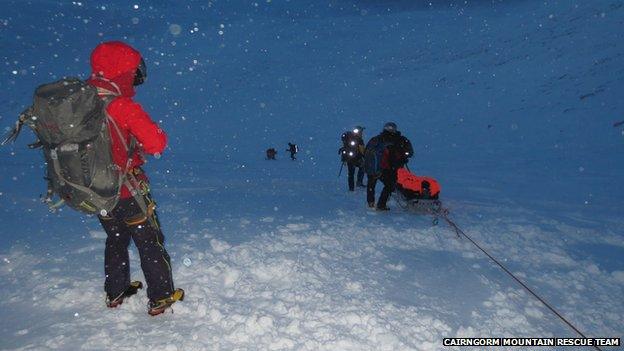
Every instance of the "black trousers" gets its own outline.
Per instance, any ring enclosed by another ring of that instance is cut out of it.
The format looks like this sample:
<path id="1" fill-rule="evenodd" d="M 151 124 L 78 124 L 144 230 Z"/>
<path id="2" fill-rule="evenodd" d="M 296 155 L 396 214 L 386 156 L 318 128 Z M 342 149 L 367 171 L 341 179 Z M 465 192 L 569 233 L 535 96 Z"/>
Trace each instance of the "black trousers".
<path id="1" fill-rule="evenodd" d="M 130 284 L 130 273 L 128 247 L 132 238 L 139 252 L 141 267 L 147 283 L 147 296 L 152 302 L 170 296 L 174 290 L 170 261 L 170 257 L 164 247 L 164 236 L 161 230 L 155 212 L 153 216 L 153 221 L 148 220 L 134 198 L 121 199 L 116 208 L 106 217 L 99 217 L 101 223 L 107 234 L 105 253 L 105 291 L 110 296 L 117 296 L 128 288 Z"/>
<path id="2" fill-rule="evenodd" d="M 348 170 L 348 186 L 350 191 L 354 191 L 355 185 L 354 179 L 355 175 L 355 168 L 358 168 L 357 177 L 357 183 L 358 185 L 363 184 L 364 171 L 362 166 L 361 168 L 361 162 L 347 162 Z"/>
<path id="3" fill-rule="evenodd" d="M 396 170 L 382 170 L 380 178 L 372 177 L 368 176 L 367 191 L 367 203 L 374 203 L 375 199 L 375 188 L 378 178 L 384 185 L 381 194 L 377 203 L 377 208 L 386 207 L 390 194 L 395 190 L 397 181 L 397 174 Z"/>

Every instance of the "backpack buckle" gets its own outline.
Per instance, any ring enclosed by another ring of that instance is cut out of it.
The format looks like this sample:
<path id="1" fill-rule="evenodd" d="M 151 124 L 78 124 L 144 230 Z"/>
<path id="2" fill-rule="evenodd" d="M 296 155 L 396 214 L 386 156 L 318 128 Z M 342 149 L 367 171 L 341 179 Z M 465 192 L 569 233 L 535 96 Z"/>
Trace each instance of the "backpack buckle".
<path id="1" fill-rule="evenodd" d="M 59 147 L 60 151 L 63 152 L 77 152 L 79 149 L 79 145 L 75 143 L 67 143 L 69 144 L 64 144 Z"/>

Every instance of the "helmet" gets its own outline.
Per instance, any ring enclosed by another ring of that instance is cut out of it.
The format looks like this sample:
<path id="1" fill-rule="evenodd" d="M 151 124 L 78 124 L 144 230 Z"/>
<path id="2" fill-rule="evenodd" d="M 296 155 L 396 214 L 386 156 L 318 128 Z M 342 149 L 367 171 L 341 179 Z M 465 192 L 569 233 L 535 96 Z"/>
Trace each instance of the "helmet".
<path id="1" fill-rule="evenodd" d="M 136 70 L 134 80 L 132 85 L 137 86 L 143 84 L 147 78 L 146 64 L 143 58 L 141 58 L 139 65 Z"/>
<path id="2" fill-rule="evenodd" d="M 392 122 L 388 122 L 384 125 L 383 130 L 388 132 L 391 133 L 396 133 L 397 131 L 397 127 L 396 123 Z"/>
<path id="3" fill-rule="evenodd" d="M 361 135 L 362 133 L 365 128 L 361 126 L 355 126 L 352 131 L 353 133 L 357 135 Z"/>

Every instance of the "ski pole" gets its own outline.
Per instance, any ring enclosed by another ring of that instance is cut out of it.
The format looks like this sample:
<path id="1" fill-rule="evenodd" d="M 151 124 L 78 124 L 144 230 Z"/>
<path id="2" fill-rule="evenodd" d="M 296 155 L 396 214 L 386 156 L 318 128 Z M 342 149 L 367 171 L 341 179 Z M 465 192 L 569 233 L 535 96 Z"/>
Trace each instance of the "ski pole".
<path id="1" fill-rule="evenodd" d="M 340 177 L 344 164 L 344 162 L 341 162 L 341 166 L 338 174 L 338 177 Z"/>

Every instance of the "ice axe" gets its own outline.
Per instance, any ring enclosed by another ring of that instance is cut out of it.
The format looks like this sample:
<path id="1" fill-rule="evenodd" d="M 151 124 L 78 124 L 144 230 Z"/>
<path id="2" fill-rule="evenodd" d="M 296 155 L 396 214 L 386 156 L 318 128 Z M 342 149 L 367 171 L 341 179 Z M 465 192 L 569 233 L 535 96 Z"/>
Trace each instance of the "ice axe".
<path id="1" fill-rule="evenodd" d="M 27 118 L 26 114 L 26 111 L 21 114 L 16 122 L 14 127 L 6 133 L 3 140 L 0 142 L 0 146 L 2 146 L 15 142 L 15 141 L 20 133 L 21 129 Z"/>
<path id="2" fill-rule="evenodd" d="M 341 165 L 338 175 L 339 178 L 340 176 L 345 162 L 341 162 Z"/>

